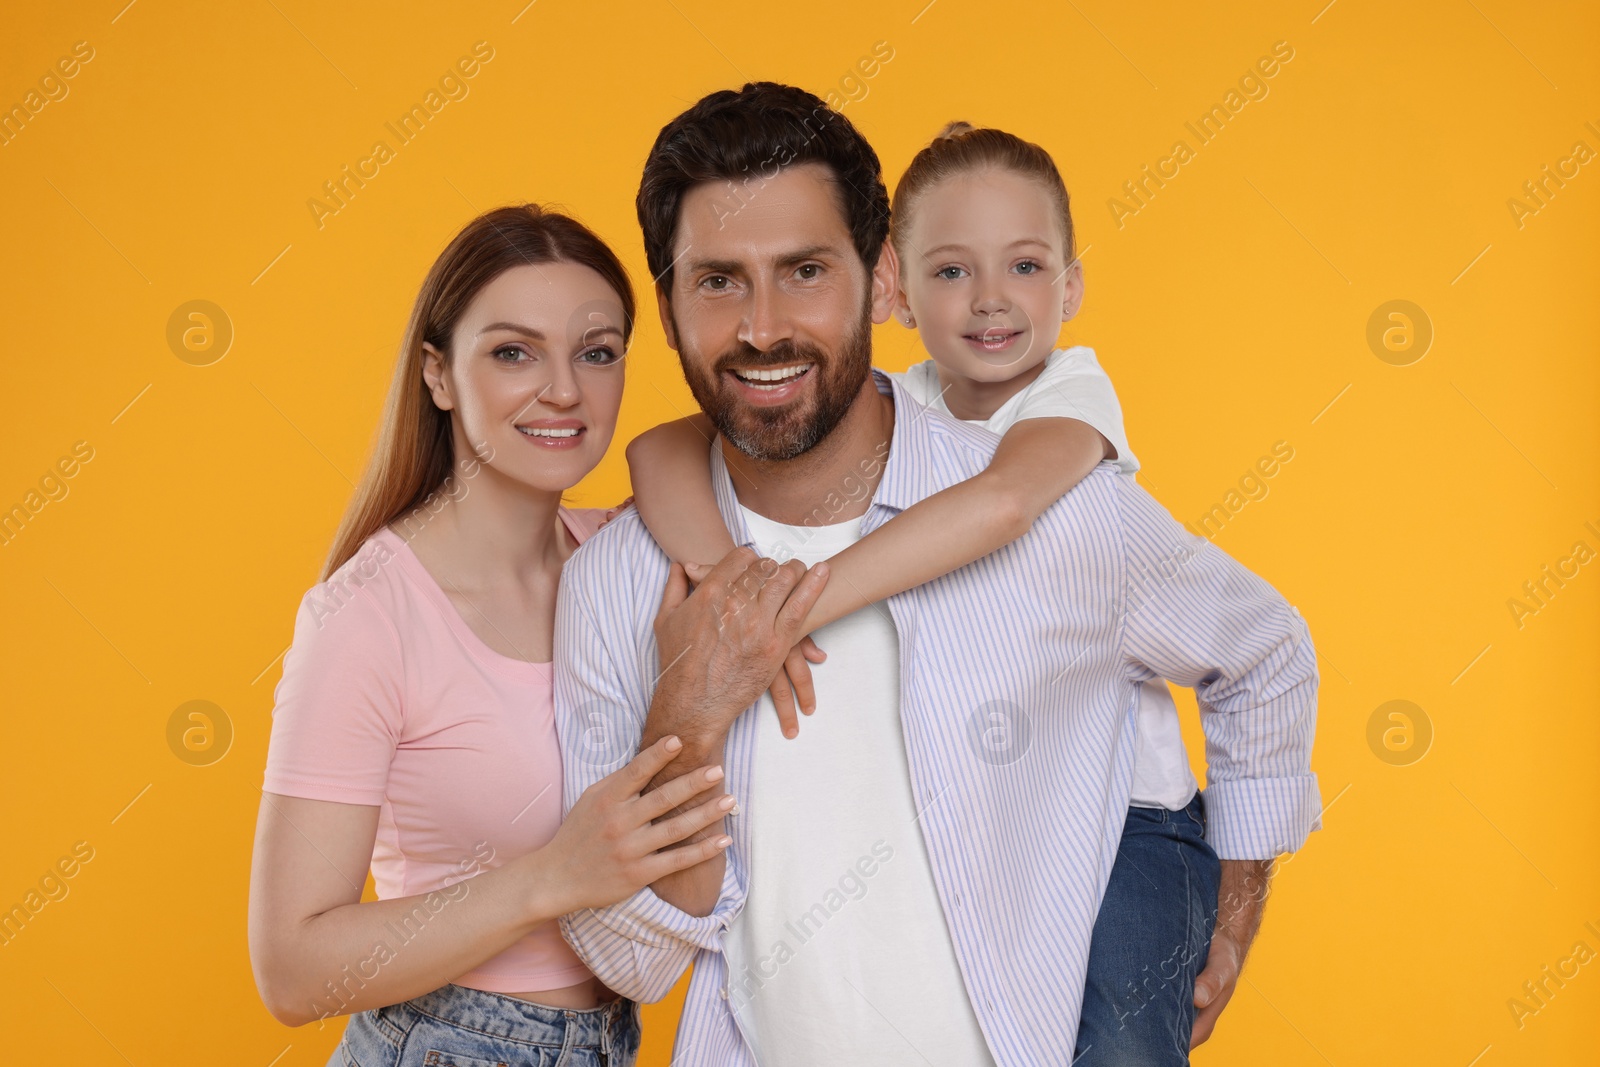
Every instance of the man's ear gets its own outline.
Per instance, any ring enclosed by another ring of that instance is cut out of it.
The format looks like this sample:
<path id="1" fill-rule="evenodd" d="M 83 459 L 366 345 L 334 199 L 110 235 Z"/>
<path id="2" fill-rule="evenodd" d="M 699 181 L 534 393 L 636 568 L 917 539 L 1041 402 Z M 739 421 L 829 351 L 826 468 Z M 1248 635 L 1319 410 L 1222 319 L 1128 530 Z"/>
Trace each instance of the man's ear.
<path id="1" fill-rule="evenodd" d="M 448 377 L 444 374 L 446 358 L 439 350 L 429 343 L 423 342 L 423 379 L 437 409 L 448 411 L 454 408 L 454 401 L 450 393 Z"/>
<path id="2" fill-rule="evenodd" d="M 1084 295 L 1084 284 L 1081 260 L 1075 259 L 1068 268 L 1066 274 L 1066 283 L 1063 301 L 1063 321 L 1070 320 L 1079 312 Z"/>
<path id="3" fill-rule="evenodd" d="M 658 311 L 668 347 L 675 352 L 680 350 L 672 318 L 669 288 L 664 284 L 658 283 L 655 288 L 658 305 Z"/>
<path id="4" fill-rule="evenodd" d="M 889 320 L 894 313 L 899 293 L 899 263 L 891 242 L 885 240 L 872 273 L 871 290 L 872 310 L 871 321 L 875 324 L 881 324 Z"/>

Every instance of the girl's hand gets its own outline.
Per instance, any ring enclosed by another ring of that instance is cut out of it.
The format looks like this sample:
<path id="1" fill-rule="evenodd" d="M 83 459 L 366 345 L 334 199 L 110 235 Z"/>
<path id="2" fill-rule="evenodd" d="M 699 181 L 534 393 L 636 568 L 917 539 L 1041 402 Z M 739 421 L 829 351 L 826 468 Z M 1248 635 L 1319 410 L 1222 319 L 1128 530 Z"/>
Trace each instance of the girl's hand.
<path id="1" fill-rule="evenodd" d="M 623 501 L 617 505 L 607 510 L 603 519 L 599 525 L 603 527 L 634 502 L 634 498 L 631 494 Z"/>
<path id="2" fill-rule="evenodd" d="M 668 818 L 661 817 L 703 794 L 724 778 L 721 766 L 699 768 L 666 782 L 658 789 L 641 795 L 641 791 L 683 748 L 677 737 L 667 736 L 633 758 L 630 763 L 587 788 L 566 816 L 554 838 L 539 852 L 559 914 L 606 906 L 620 901 L 669 874 L 695 866 L 730 845 L 733 839 L 719 832 L 698 841 L 667 848 L 719 822 L 736 802 L 725 792 Z"/>
<path id="3" fill-rule="evenodd" d="M 786 738 L 793 739 L 798 734 L 798 721 L 795 710 L 797 700 L 802 713 L 809 716 L 815 712 L 815 696 L 809 663 L 821 663 L 827 656 L 808 635 L 792 648 L 769 690 L 776 710 L 782 732 Z"/>

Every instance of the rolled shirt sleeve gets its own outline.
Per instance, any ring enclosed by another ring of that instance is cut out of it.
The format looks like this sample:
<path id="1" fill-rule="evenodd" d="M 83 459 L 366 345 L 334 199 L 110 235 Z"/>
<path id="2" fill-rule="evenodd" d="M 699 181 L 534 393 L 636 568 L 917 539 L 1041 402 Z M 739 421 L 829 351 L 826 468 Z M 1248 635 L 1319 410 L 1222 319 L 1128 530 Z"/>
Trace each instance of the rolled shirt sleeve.
<path id="1" fill-rule="evenodd" d="M 1195 689 L 1206 740 L 1208 838 L 1221 859 L 1266 860 L 1301 847 L 1310 831 L 1320 828 L 1320 791 L 1310 767 L 1319 679 L 1314 648 L 1304 619 L 1273 587 L 1210 542 L 1187 531 L 1131 478 L 1119 478 L 1126 549 L 1124 653 L 1138 681 L 1157 676 Z"/>
<path id="2" fill-rule="evenodd" d="M 634 620 L 620 616 L 602 628 L 591 613 L 589 601 L 620 605 L 630 599 L 613 586 L 625 581 L 626 564 L 602 561 L 617 538 L 607 538 L 575 554 L 568 562 L 558 594 L 554 652 L 555 716 L 563 763 L 563 818 L 588 787 L 626 764 L 637 752 L 651 696 L 645 684 L 655 671 L 640 672 L 641 656 L 656 657 L 653 639 L 644 647 L 635 639 Z M 617 904 L 569 913 L 558 920 L 562 933 L 580 959 L 610 988 L 638 1002 L 653 1002 L 665 997 L 700 950 L 720 950 L 724 932 L 735 914 L 738 888 L 730 856 L 716 907 L 708 917 L 692 916 L 658 897 L 648 885 Z M 613 635 L 609 644 L 601 634 Z"/>

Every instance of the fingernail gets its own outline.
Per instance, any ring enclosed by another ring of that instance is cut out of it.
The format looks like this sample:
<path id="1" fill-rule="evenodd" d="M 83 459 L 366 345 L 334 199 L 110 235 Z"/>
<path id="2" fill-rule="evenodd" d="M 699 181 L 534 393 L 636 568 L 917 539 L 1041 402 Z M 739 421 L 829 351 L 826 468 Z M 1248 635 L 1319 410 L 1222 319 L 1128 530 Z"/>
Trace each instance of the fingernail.
<path id="1" fill-rule="evenodd" d="M 828 565 L 825 560 L 814 565 L 812 569 L 821 577 L 826 577 L 829 571 Z"/>
<path id="2" fill-rule="evenodd" d="M 673 735 L 667 738 L 665 742 L 665 748 L 669 751 L 676 751 L 682 747 L 682 742 L 677 736 Z"/>
<path id="3" fill-rule="evenodd" d="M 793 739 L 797 734 L 797 729 L 793 728 L 785 728 L 784 735 L 787 739 Z"/>
<path id="4" fill-rule="evenodd" d="M 708 769 L 706 773 L 706 780 L 713 782 L 719 780 L 724 776 L 723 768 L 719 765 Z"/>
<path id="5" fill-rule="evenodd" d="M 736 808 L 737 803 L 735 799 L 730 793 L 718 800 L 718 807 L 726 811 Z M 737 814 L 736 810 L 729 812 L 732 814 Z"/>
<path id="6" fill-rule="evenodd" d="M 717 840 L 716 847 L 724 849 L 730 846 L 733 842 L 731 837 L 725 835 Z"/>

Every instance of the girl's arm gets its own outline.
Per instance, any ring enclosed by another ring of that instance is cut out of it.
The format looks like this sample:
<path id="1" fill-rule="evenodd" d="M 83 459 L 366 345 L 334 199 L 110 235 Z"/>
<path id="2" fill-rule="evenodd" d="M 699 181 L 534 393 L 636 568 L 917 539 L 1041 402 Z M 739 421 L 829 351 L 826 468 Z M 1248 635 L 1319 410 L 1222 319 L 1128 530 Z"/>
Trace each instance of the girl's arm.
<path id="1" fill-rule="evenodd" d="M 986 470 L 919 502 L 830 559 L 831 578 L 803 625 L 806 634 L 876 601 L 934 579 L 997 550 L 1026 533 L 1037 518 L 1100 463 L 1118 455 L 1109 440 L 1086 422 L 1067 417 L 1040 417 L 1016 422 L 1003 436 Z"/>
<path id="2" fill-rule="evenodd" d="M 461 881 L 430 894 L 363 903 L 360 899 L 375 840 L 380 808 L 263 793 L 253 857 L 248 915 L 249 953 L 261 996 L 273 1017 L 290 1026 L 397 1003 L 439 988 L 502 952 L 543 923 L 574 910 L 616 903 L 648 884 L 711 858 L 732 841 L 723 834 L 668 848 L 720 820 L 734 801 L 731 793 L 695 804 L 721 776 L 720 769 L 698 768 L 641 797 L 640 791 L 683 747 L 668 736 L 584 792 L 547 846 L 488 870 L 484 864 L 494 856 L 463 856 Z M 427 928 L 401 943 L 394 934 L 426 921 Z M 682 804 L 683 813 L 651 823 Z"/>
<path id="3" fill-rule="evenodd" d="M 651 534 L 669 557 L 677 562 L 715 564 L 736 548 L 717 507 L 709 472 L 710 444 L 717 431 L 705 414 L 698 414 L 645 430 L 626 447 L 635 505 Z"/>

